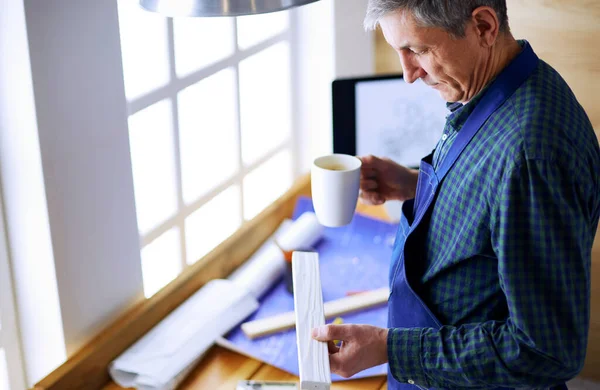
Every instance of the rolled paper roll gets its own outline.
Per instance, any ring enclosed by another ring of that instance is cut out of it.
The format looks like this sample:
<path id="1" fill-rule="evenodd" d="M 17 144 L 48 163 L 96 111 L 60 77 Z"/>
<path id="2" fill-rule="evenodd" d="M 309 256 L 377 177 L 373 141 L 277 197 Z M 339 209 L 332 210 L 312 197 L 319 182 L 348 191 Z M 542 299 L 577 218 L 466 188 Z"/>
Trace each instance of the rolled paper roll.
<path id="1" fill-rule="evenodd" d="M 215 279 L 206 284 L 167 316 L 110 364 L 109 373 L 115 382 L 125 388 L 134 387 L 140 390 L 174 390 L 174 385 L 183 378 L 192 365 L 212 346 L 216 339 L 229 331 L 259 307 L 259 302 L 246 291 L 238 288 L 229 280 Z"/>
<path id="2" fill-rule="evenodd" d="M 275 234 L 273 239 L 269 240 L 262 246 L 240 267 L 228 279 L 245 289 L 258 299 L 278 281 L 284 273 L 286 268 L 283 251 L 290 251 L 300 248 L 312 247 L 321 239 L 324 228 L 318 221 L 314 212 L 304 212 L 297 220 L 284 222 Z"/>
<path id="3" fill-rule="evenodd" d="M 293 223 L 289 231 L 284 234 L 280 237 L 276 237 L 278 245 L 284 250 L 292 251 L 301 248 L 313 247 L 318 242 L 322 235 L 324 228 L 318 221 L 314 212 L 305 212 L 295 221 Z"/>

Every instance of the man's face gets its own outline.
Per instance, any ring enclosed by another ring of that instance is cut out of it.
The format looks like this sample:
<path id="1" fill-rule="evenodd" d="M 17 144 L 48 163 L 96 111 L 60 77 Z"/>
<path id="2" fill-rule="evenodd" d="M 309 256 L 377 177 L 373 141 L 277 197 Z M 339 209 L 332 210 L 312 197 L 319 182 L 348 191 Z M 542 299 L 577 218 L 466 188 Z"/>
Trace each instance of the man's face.
<path id="1" fill-rule="evenodd" d="M 442 29 L 422 27 L 418 26 L 410 12 L 401 10 L 386 15 L 379 21 L 385 38 L 388 43 L 399 55 L 404 74 L 404 78 L 409 84 L 420 78 L 428 85 L 436 89 L 447 102 L 467 102 L 475 95 L 482 86 L 477 84 L 476 80 L 482 77 L 479 73 L 484 71 L 483 61 L 484 49 L 479 43 L 478 34 L 472 22 L 468 22 L 464 38 L 455 39 Z"/>

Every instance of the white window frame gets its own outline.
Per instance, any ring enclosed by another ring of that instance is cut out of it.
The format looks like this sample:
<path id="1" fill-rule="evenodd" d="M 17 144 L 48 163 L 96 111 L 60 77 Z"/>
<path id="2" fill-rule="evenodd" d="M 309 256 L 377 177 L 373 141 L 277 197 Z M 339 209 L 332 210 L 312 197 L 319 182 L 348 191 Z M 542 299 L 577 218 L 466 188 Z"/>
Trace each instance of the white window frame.
<path id="1" fill-rule="evenodd" d="M 298 143 L 297 119 L 293 107 L 297 105 L 298 95 L 294 74 L 297 66 L 294 57 L 297 51 L 295 35 L 291 32 L 295 30 L 296 17 L 293 12 L 289 12 L 289 23 L 287 29 L 245 49 L 240 49 L 238 44 L 237 21 L 233 23 L 234 52 L 227 57 L 182 77 L 177 75 L 175 64 L 174 22 L 172 18 L 167 19 L 167 35 L 169 71 L 169 83 L 141 96 L 127 100 L 127 114 L 131 116 L 161 101 L 166 100 L 170 101 L 172 118 L 177 195 L 177 212 L 159 225 L 140 235 L 140 250 L 174 227 L 178 227 L 180 241 L 181 269 L 183 270 L 198 259 L 188 263 L 185 233 L 185 219 L 227 188 L 236 184 L 240 194 L 240 218 L 244 224 L 244 200 L 243 179 L 252 171 L 282 151 L 289 150 L 292 157 L 292 179 L 295 180 L 299 175 L 300 153 Z M 185 204 L 183 197 L 181 154 L 179 140 L 179 121 L 177 97 L 179 92 L 226 68 L 233 68 L 235 73 L 237 114 L 238 120 L 236 134 L 238 165 L 239 169 L 234 176 L 215 187 L 191 204 Z M 256 161 L 249 165 L 244 164 L 242 157 L 240 106 L 240 88 L 239 65 L 242 61 L 282 42 L 288 42 L 290 47 L 291 79 L 291 135 Z"/>
<path id="2" fill-rule="evenodd" d="M 0 350 L 4 350 L 6 359 L 9 388 L 13 390 L 26 389 L 20 340 L 20 336 L 17 324 L 17 317 L 15 307 L 14 293 L 7 241 L 3 208 L 2 197 L 0 193 L 0 320 L 1 324 L 0 333 Z"/>
<path id="3" fill-rule="evenodd" d="M 117 1 L 104 2 L 56 0 L 33 5 L 22 1 L 0 0 L 3 37 L 1 50 L 10 59 L 0 73 L 6 95 L 0 108 L 2 119 L 0 166 L 2 170 L 5 219 L 18 315 L 27 383 L 30 387 L 143 298 L 142 274 L 127 131 L 127 114 L 143 103 L 142 97 L 127 104 L 123 87 Z M 307 173 L 313 157 L 331 152 L 330 82 L 333 78 L 369 72 L 371 52 L 356 36 L 362 37 L 361 21 L 366 1 L 321 0 L 308 6 L 292 9 L 289 30 L 272 40 L 290 39 L 293 97 L 291 146 L 293 155 L 299 150 L 302 154 L 301 164 L 293 160 L 295 172 Z M 339 41 L 353 42 L 352 47 L 340 45 Z M 58 234 L 73 226 L 68 235 Z M 97 148 L 93 142 L 100 142 L 105 147 Z M 53 46 L 47 42 L 62 42 Z M 33 316 L 44 321 L 30 320 Z"/>

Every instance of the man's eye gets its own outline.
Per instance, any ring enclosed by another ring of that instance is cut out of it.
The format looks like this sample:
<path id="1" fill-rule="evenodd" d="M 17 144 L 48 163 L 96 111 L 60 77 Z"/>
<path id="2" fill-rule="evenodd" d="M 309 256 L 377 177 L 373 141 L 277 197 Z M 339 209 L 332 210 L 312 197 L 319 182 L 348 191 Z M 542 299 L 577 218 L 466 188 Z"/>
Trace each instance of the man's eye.
<path id="1" fill-rule="evenodd" d="M 404 48 L 400 50 L 399 51 L 399 52 L 403 51 L 411 54 L 417 56 L 425 54 L 428 52 L 428 49 L 418 49 L 408 48 Z"/>

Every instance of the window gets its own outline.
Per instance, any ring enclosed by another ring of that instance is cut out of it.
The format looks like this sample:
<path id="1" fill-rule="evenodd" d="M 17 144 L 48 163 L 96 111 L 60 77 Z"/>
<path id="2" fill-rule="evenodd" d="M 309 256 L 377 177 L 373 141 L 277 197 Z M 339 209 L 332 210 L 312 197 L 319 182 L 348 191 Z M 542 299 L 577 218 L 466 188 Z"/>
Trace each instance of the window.
<path id="1" fill-rule="evenodd" d="M 14 296 L 13 292 L 4 225 L 4 218 L 2 210 L 3 204 L 1 196 L 0 199 L 0 390 L 16 390 L 25 388 L 24 373 L 21 362 L 21 353 L 17 328 L 16 315 L 13 298 Z"/>
<path id="2" fill-rule="evenodd" d="M 292 113 L 293 95 L 291 67 L 294 42 L 289 11 L 234 18 L 168 18 L 139 9 L 136 0 L 118 0 L 125 91 L 128 103 L 130 143 L 137 217 L 142 246 L 141 251 L 145 296 L 151 296 L 172 280 L 186 267 L 194 263 L 235 232 L 244 222 L 253 218 L 291 186 L 298 157 L 292 143 L 295 128 Z"/>

